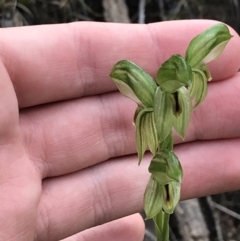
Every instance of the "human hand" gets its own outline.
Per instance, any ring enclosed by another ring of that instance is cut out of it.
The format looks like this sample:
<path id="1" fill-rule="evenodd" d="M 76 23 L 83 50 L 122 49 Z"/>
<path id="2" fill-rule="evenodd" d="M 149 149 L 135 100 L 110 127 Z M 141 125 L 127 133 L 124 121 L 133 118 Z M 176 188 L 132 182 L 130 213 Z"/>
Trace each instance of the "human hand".
<path id="1" fill-rule="evenodd" d="M 131 101 L 121 96 L 108 76 L 114 63 L 122 59 L 128 59 L 136 63 L 154 76 L 161 63 L 173 54 L 178 53 L 183 54 L 189 42 L 194 36 L 214 23 L 210 21 L 181 21 L 177 22 L 166 22 L 149 25 L 131 25 L 92 23 L 76 23 L 72 24 L 4 29 L 0 30 L 1 76 L 0 85 L 1 89 L 0 104 L 1 113 L 0 120 L 0 153 L 1 157 L 0 172 L 0 240 L 22 241 L 35 240 L 58 240 L 68 237 L 65 241 L 130 240 L 143 240 L 144 226 L 140 216 L 134 215 L 105 224 L 103 223 L 135 213 L 142 209 L 143 192 L 149 177 L 147 171 L 148 163 L 147 156 L 138 168 L 134 138 L 134 128 L 131 124 L 135 107 Z M 238 121 L 240 117 L 239 74 L 233 75 L 238 71 L 240 60 L 240 40 L 236 35 L 230 42 L 221 57 L 209 66 L 214 80 L 224 80 L 210 83 L 208 96 L 204 102 L 194 113 L 186 139 L 183 144 L 176 136 L 176 151 L 183 166 L 184 172 L 182 199 L 233 190 L 240 188 L 240 167 L 238 163 L 240 136 Z M 104 225 L 89 229 L 99 224 Z"/>

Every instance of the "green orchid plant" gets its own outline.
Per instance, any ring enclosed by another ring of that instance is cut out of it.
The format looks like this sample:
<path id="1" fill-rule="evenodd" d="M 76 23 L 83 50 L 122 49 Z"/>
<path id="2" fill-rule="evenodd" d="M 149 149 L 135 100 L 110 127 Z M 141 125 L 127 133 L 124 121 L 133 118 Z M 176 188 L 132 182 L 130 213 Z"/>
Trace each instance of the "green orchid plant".
<path id="1" fill-rule="evenodd" d="M 173 150 L 173 128 L 184 139 L 193 109 L 197 107 L 205 98 L 207 94 L 207 82 L 211 80 L 211 75 L 206 64 L 215 59 L 220 55 L 231 38 L 232 37 L 227 26 L 221 23 L 213 26 L 195 37 L 190 43 L 187 49 L 184 57 L 178 54 L 174 55 L 164 62 L 157 72 L 156 82 L 151 76 L 138 66 L 130 61 L 126 60 L 119 61 L 112 69 L 110 76 L 113 80 L 122 94 L 136 102 L 137 106 L 134 117 L 134 121 L 136 128 L 136 141 L 139 163 L 140 164 L 147 149 L 149 149 L 153 156 L 148 169 L 151 175 L 144 194 L 144 208 L 147 219 L 153 219 L 155 226 L 158 241 L 169 241 L 169 219 L 180 199 L 180 189 L 183 173 L 181 165 Z"/>

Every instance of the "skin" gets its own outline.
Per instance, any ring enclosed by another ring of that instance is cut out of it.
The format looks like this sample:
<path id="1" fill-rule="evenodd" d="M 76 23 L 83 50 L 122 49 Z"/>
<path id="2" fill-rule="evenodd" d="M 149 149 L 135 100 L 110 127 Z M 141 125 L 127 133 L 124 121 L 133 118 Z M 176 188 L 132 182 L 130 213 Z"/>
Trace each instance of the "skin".
<path id="1" fill-rule="evenodd" d="M 135 106 L 132 101 L 120 95 L 112 81 L 108 76 L 112 67 L 119 59 L 130 59 L 154 76 L 161 63 L 173 54 L 183 54 L 190 40 L 215 22 L 198 20 L 200 21 L 186 21 L 166 22 L 147 25 L 129 25 L 98 23 L 78 23 L 5 29 L 0 29 L 0 90 L 0 214 L 0 241 L 49 241 L 65 239 L 67 241 L 127 240 L 142 241 L 144 233 L 144 224 L 137 212 L 142 209 L 142 198 L 149 176 L 147 169 L 151 155 L 147 155 L 138 168 L 134 135 L 135 131 L 132 122 Z M 216 193 L 240 189 L 240 169 L 239 160 L 240 128 L 239 124 L 240 114 L 240 75 L 236 74 L 240 64 L 240 40 L 236 33 L 231 29 L 234 36 L 219 59 L 209 65 L 214 79 L 209 85 L 209 92 L 205 101 L 194 112 L 185 141 L 175 138 L 175 150 L 182 163 L 184 171 L 182 199 L 186 199 Z"/>

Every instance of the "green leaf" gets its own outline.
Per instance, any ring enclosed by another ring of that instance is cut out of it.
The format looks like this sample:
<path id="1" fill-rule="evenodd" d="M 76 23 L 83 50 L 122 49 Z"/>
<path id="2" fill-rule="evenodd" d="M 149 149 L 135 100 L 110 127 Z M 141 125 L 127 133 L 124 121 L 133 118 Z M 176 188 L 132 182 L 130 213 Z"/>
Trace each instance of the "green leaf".
<path id="1" fill-rule="evenodd" d="M 157 86 L 155 82 L 152 77 L 139 67 L 130 61 L 126 60 L 122 60 L 117 63 L 113 68 L 110 74 L 110 76 L 113 80 L 117 86 L 120 92 L 127 97 L 135 101 L 139 105 L 148 107 L 152 107 L 153 105 L 154 96 Z"/>
<path id="2" fill-rule="evenodd" d="M 138 106 L 134 114 L 134 124 L 136 124 L 136 120 L 139 113 L 141 111 L 145 108 L 139 105 Z"/>
<path id="3" fill-rule="evenodd" d="M 154 116 L 156 127 L 158 139 L 159 142 L 162 142 L 169 134 L 171 132 L 172 126 L 173 117 L 172 112 L 172 104 L 169 93 L 164 92 L 158 87 L 155 95 L 154 102 Z"/>
<path id="4" fill-rule="evenodd" d="M 160 211 L 157 216 L 153 218 L 155 226 L 157 237 L 157 241 L 169 241 L 169 219 L 170 215 L 169 214 L 164 212 L 165 211 Z"/>
<path id="5" fill-rule="evenodd" d="M 194 108 L 196 108 L 205 98 L 207 94 L 207 77 L 202 70 L 198 70 L 197 69 L 193 71 L 193 79 L 191 84 L 189 87 L 189 91 L 191 99 L 194 101 Z"/>
<path id="6" fill-rule="evenodd" d="M 213 26 L 208 29 L 195 37 L 190 43 L 187 49 L 186 54 L 186 59 L 189 64 L 193 67 L 196 67 L 202 64 L 205 64 L 215 59 L 221 54 L 228 42 L 231 38 L 232 36 L 229 31 L 228 27 L 225 25 L 220 23 Z"/>
<path id="7" fill-rule="evenodd" d="M 157 150 L 158 144 L 157 134 L 155 122 L 154 118 L 154 114 L 153 112 L 146 114 L 145 131 L 147 138 L 147 146 L 148 146 L 151 153 L 155 155 Z"/>
<path id="8" fill-rule="evenodd" d="M 173 141 L 172 130 L 169 135 L 160 143 L 160 147 L 159 151 L 173 150 L 171 149 L 173 149 Z"/>
<path id="9" fill-rule="evenodd" d="M 162 65 L 158 71 L 156 81 L 159 85 L 162 90 L 169 93 L 172 93 L 176 91 L 181 87 L 184 86 L 188 86 L 191 82 L 191 75 L 192 73 L 191 68 L 183 57 L 179 55 L 173 55 L 172 57 L 162 64 Z"/>
<path id="10" fill-rule="evenodd" d="M 151 176 L 150 179 L 146 188 L 144 196 L 144 208 L 146 215 L 146 219 L 149 219 L 154 217 L 162 210 L 163 202 L 162 189 L 159 183 L 155 181 Z"/>
<path id="11" fill-rule="evenodd" d="M 180 183 L 182 179 L 183 173 L 182 166 L 181 168 L 181 163 L 180 163 L 178 158 L 174 153 L 173 151 L 165 151 L 165 154 L 166 152 L 168 156 L 167 163 L 167 171 L 166 171 L 168 176 L 173 180 Z"/>
<path id="12" fill-rule="evenodd" d="M 146 150 L 147 146 L 147 138 L 146 133 L 147 133 L 145 129 L 146 123 L 146 117 L 148 113 L 152 112 L 152 109 L 150 108 L 144 108 L 137 114 L 136 121 L 136 140 L 138 156 L 139 160 L 139 164 L 140 164 L 143 156 Z"/>
<path id="13" fill-rule="evenodd" d="M 152 176 L 159 184 L 164 185 L 174 181 L 177 182 L 181 182 L 182 176 L 182 168 L 180 163 L 177 157 L 172 151 L 166 150 L 165 151 L 161 151 L 156 154 L 151 161 L 148 171 L 153 174 L 152 175 Z"/>
<path id="14" fill-rule="evenodd" d="M 174 116 L 173 121 L 173 125 L 175 129 L 183 139 L 185 137 L 185 133 L 190 121 L 192 109 L 192 105 L 190 96 L 189 92 L 185 87 L 181 87 L 177 92 L 172 95 L 173 107 L 174 105 L 173 114 Z"/>
<path id="15" fill-rule="evenodd" d="M 137 149 L 139 157 L 139 163 L 140 165 L 143 156 L 148 146 L 150 150 L 155 156 L 157 150 L 158 144 L 157 134 L 155 124 L 153 110 L 152 108 L 144 108 L 138 107 L 135 113 L 135 118 L 134 116 L 136 127 L 136 137 Z"/>
<path id="16" fill-rule="evenodd" d="M 163 156 L 158 154 L 158 152 L 151 161 L 149 168 L 149 172 L 152 173 L 152 177 L 161 185 L 164 185 L 172 181 L 174 181 L 174 179 L 170 178 L 167 174 L 167 166 L 166 159 L 162 157 Z"/>
<path id="17" fill-rule="evenodd" d="M 201 70 L 203 72 L 207 79 L 207 81 L 211 81 L 212 79 L 211 73 L 210 72 L 206 65 L 202 64 L 204 65 L 200 66 L 199 70 Z M 195 69 L 193 69 L 193 72 L 197 70 Z"/>
<path id="18" fill-rule="evenodd" d="M 166 213 L 171 214 L 172 214 L 174 210 L 180 199 L 180 183 L 176 182 L 172 182 L 163 186 L 162 186 L 164 202 L 163 200 L 163 209 Z"/>

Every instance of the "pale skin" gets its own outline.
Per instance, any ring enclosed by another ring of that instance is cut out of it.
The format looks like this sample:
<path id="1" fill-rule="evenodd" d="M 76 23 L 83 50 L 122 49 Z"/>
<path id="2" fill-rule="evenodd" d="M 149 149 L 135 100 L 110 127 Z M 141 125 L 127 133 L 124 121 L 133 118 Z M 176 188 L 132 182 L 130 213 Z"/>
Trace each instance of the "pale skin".
<path id="1" fill-rule="evenodd" d="M 140 216 L 136 213 L 142 210 L 142 198 L 149 176 L 147 169 L 151 155 L 147 156 L 138 168 L 134 135 L 135 131 L 132 120 L 136 104 L 120 95 L 112 81 L 108 76 L 113 65 L 121 59 L 130 59 L 154 76 L 161 63 L 175 53 L 183 54 L 190 40 L 215 22 L 211 21 L 180 21 L 159 23 L 148 25 L 130 25 L 95 23 L 86 23 L 5 29 L 0 29 L 0 91 L 0 228 L 0 241 L 49 241 L 65 239 L 65 241 L 101 241 L 121 240 L 142 241 L 144 233 L 144 225 Z M 240 75 L 236 73 L 240 65 L 240 39 L 232 29 L 234 35 L 221 57 L 209 65 L 214 79 L 209 85 L 209 92 L 205 101 L 195 111 L 184 143 L 177 137 L 175 150 L 181 161 L 184 171 L 182 199 L 186 199 L 216 193 L 240 189 L 240 124 Z"/>

